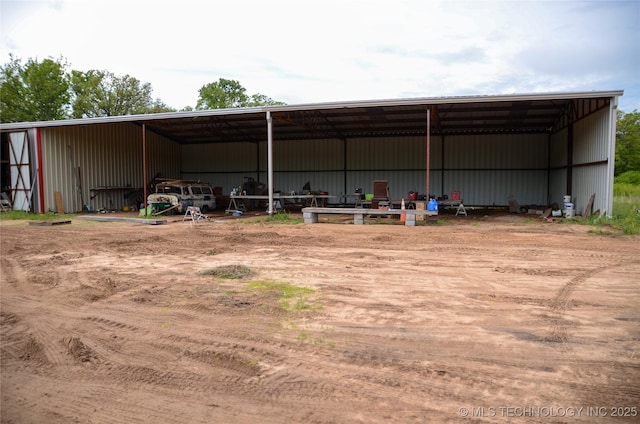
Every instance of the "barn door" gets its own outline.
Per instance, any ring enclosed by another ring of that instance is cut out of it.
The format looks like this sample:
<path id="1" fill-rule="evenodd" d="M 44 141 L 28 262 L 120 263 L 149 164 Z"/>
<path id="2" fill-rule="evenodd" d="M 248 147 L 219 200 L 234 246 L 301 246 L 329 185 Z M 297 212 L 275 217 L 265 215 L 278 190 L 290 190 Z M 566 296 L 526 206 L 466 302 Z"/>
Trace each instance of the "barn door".
<path id="1" fill-rule="evenodd" d="M 29 212 L 32 208 L 32 193 L 34 185 L 34 179 L 35 175 L 32 175 L 31 169 L 29 145 L 30 147 L 28 132 L 25 131 L 21 132 L 9 133 L 9 154 L 10 176 L 10 184 L 11 197 L 13 200 L 13 209 Z"/>

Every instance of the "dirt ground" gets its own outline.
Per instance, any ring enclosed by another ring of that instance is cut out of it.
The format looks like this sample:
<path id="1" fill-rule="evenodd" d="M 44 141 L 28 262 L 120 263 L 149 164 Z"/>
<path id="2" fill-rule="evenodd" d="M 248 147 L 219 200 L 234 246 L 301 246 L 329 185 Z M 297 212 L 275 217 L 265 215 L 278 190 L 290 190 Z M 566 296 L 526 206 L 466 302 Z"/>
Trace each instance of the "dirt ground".
<path id="1" fill-rule="evenodd" d="M 175 216 L 162 226 L 128 222 L 98 222 L 77 218 L 67 225 L 35 226 L 23 221 L 0 222 L 1 251 L 1 423 L 229 423 L 640 422 L 640 237 L 590 234 L 591 226 L 548 223 L 535 216 L 501 214 L 440 217 L 440 222 L 407 227 L 386 218 L 353 226 L 352 218 L 324 220 L 317 224 L 289 224 L 250 222 L 254 217 L 237 218 L 221 213 L 194 225 Z M 250 275 L 235 279 L 211 275 L 223 265 L 251 271 Z"/>

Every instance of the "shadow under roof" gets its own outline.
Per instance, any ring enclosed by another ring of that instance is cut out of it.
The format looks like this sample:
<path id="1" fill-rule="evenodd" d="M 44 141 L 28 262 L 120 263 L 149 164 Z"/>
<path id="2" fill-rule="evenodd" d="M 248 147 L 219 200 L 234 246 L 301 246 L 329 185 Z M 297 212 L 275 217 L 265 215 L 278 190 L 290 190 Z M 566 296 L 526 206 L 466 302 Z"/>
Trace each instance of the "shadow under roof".
<path id="1" fill-rule="evenodd" d="M 267 111 L 271 114 L 273 125 L 273 140 L 348 139 L 352 138 L 418 136 L 427 134 L 427 111 L 430 111 L 431 135 L 482 134 L 549 133 L 579 118 L 609 105 L 613 98 L 623 95 L 623 90 L 596 92 L 527 94 L 425 98 L 307 104 L 167 113 L 10 124 L 2 124 L 2 131 L 31 128 L 123 122 L 132 122 L 181 144 L 199 144 L 229 142 L 263 142 L 267 140 Z"/>

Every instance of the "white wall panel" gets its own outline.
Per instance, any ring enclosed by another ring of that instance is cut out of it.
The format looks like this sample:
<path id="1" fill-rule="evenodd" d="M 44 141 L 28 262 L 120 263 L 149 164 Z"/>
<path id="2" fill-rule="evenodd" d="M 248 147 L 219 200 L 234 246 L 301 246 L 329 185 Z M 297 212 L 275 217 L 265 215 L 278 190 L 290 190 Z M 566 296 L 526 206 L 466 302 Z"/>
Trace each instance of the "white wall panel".
<path id="1" fill-rule="evenodd" d="M 568 194 L 566 189 L 567 181 L 567 172 L 568 172 L 566 168 L 562 168 L 558 169 L 554 169 L 550 171 L 549 176 L 550 183 L 549 186 L 549 204 L 557 203 L 561 208 L 563 203 L 563 197 Z"/>
<path id="2" fill-rule="evenodd" d="M 460 191 L 462 198 L 467 205 L 507 206 L 509 199 L 513 197 L 522 205 L 527 204 L 543 205 L 547 204 L 547 170 L 491 170 L 444 171 L 447 182 L 444 194 L 451 196 L 452 191 Z"/>
<path id="3" fill-rule="evenodd" d="M 578 164 L 589 163 L 606 160 L 608 156 L 608 146 L 606 142 L 609 137 L 609 126 L 607 121 L 609 109 L 607 108 L 590 115 L 578 122 L 574 126 L 574 144 L 573 153 L 574 151 L 573 163 Z"/>
<path id="4" fill-rule="evenodd" d="M 531 135 L 482 135 L 446 136 L 444 144 L 445 156 L 444 169 L 456 169 L 527 169 L 546 168 L 548 160 L 548 150 L 547 135 L 539 134 Z"/>
<path id="5" fill-rule="evenodd" d="M 468 205 L 489 205 L 506 206 L 510 197 L 514 197 L 520 204 L 547 204 L 548 170 L 548 135 L 526 134 L 524 135 L 479 135 L 445 136 L 444 149 L 443 185 L 440 190 L 432 189 L 433 194 L 451 196 L 451 191 L 460 191 L 463 199 Z"/>
<path id="6" fill-rule="evenodd" d="M 347 148 L 348 168 L 352 170 L 359 170 L 374 169 L 378 170 L 395 169 L 424 169 L 426 158 L 426 137 L 397 137 L 393 138 L 373 138 L 351 139 L 347 141 Z M 439 166 L 440 156 L 438 147 L 440 142 L 439 137 L 431 137 L 431 160 L 432 166 Z"/>
<path id="7" fill-rule="evenodd" d="M 125 197 L 126 190 L 100 192 L 92 197 L 92 188 L 101 187 L 122 187 L 143 188 L 144 182 L 142 128 L 128 123 L 118 123 L 41 129 L 45 201 L 45 210 L 55 210 L 55 191 L 61 191 L 65 212 L 77 212 L 83 210 L 83 204 L 88 205 L 93 211 L 102 208 L 122 208 L 127 203 Z M 177 144 L 154 133 L 147 132 L 146 140 L 147 148 L 148 183 L 158 174 L 168 178 L 178 178 L 180 174 L 180 150 Z"/>
<path id="8" fill-rule="evenodd" d="M 564 128 L 550 136 L 550 161 L 549 184 L 549 204 L 557 203 L 559 207 L 563 207 L 563 198 L 567 194 L 567 175 L 568 171 L 567 167 L 568 159 L 568 129 Z"/>
<path id="9" fill-rule="evenodd" d="M 181 168 L 185 178 L 192 178 L 188 176 L 193 173 L 226 172 L 256 172 L 258 161 L 258 144 L 254 143 L 219 143 L 217 144 L 207 144 L 185 145 L 182 148 L 182 159 Z"/>
<path id="10" fill-rule="evenodd" d="M 603 193 L 606 193 L 607 185 L 607 164 L 602 164 L 585 167 L 578 167 L 573 169 L 572 199 L 575 206 L 576 214 L 583 215 L 588 201 L 591 195 L 595 194 L 593 207 L 593 211 L 599 210 L 606 211 L 606 200 Z"/>
<path id="11" fill-rule="evenodd" d="M 344 169 L 344 141 L 333 139 L 328 140 L 290 141 L 274 141 L 273 145 L 274 165 L 274 170 L 279 172 L 290 171 L 332 171 Z M 263 148 L 266 154 L 266 142 Z"/>
<path id="12" fill-rule="evenodd" d="M 261 145 L 254 143 L 219 143 L 211 144 L 183 145 L 182 154 L 181 177 L 187 179 L 194 179 L 208 182 L 215 187 L 221 187 L 223 194 L 228 195 L 234 187 L 242 186 L 247 181 L 245 177 L 257 179 L 257 170 L 266 170 L 267 165 L 266 160 L 259 160 Z"/>
<path id="13" fill-rule="evenodd" d="M 567 165 L 568 141 L 567 143 L 568 132 L 567 127 L 550 136 L 550 167 L 553 168 L 563 167 Z"/>
<path id="14" fill-rule="evenodd" d="M 396 138 L 352 139 L 345 142 L 341 140 L 274 141 L 274 189 L 281 192 L 300 191 L 306 182 L 310 182 L 312 190 L 325 191 L 336 195 L 353 193 L 360 187 L 366 193 L 373 192 L 373 180 L 387 180 L 393 198 L 407 197 L 410 190 L 426 195 L 426 137 Z M 544 204 L 547 200 L 548 176 L 548 135 L 492 135 L 488 136 L 451 136 L 443 137 L 431 137 L 430 194 L 437 196 L 450 195 L 453 190 L 463 191 L 466 203 L 482 205 L 507 205 L 509 196 L 514 195 L 522 204 Z M 256 166 L 255 153 L 247 149 L 245 161 L 227 157 L 244 154 L 227 145 L 207 145 L 203 146 L 184 146 L 183 151 L 183 171 L 190 170 L 188 174 L 222 187 L 225 193 L 235 186 L 242 184 L 244 175 L 253 177 L 252 168 Z M 266 143 L 259 143 L 260 181 L 267 183 Z M 217 161 L 223 162 L 215 169 Z"/>

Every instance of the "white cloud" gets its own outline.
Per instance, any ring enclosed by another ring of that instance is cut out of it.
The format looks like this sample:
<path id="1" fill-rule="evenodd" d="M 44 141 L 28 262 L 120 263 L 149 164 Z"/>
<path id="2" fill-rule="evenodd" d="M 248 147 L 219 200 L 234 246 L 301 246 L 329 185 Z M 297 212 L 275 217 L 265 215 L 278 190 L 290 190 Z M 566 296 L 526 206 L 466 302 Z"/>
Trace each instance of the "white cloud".
<path id="1" fill-rule="evenodd" d="M 1 1 L 1 55 L 5 63 L 10 52 L 20 58 L 66 57 L 74 70 L 104 69 L 152 83 L 155 97 L 176 108 L 195 105 L 199 87 L 222 78 L 238 80 L 250 94 L 259 93 L 291 104 L 297 103 L 405 97 L 625 89 L 620 108 L 626 111 L 640 108 L 640 22 L 640 1 L 545 2 L 507 1 L 430 1 L 326 0 L 322 2 L 239 0 L 231 2 L 205 1 L 25 1 Z"/>

